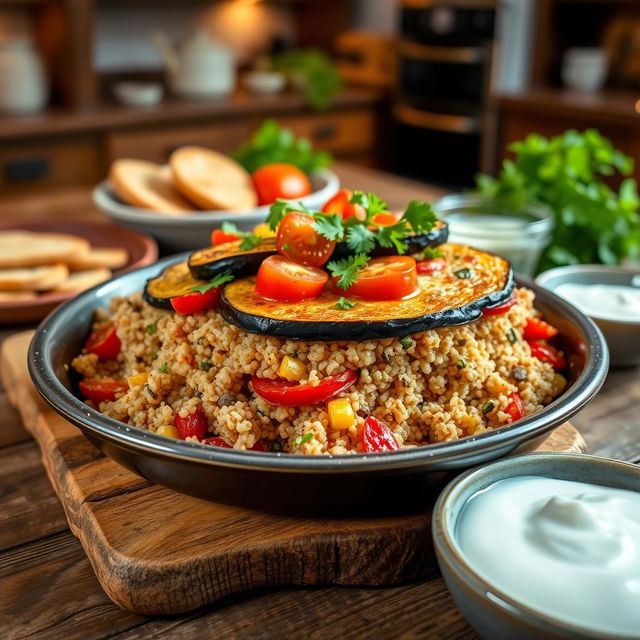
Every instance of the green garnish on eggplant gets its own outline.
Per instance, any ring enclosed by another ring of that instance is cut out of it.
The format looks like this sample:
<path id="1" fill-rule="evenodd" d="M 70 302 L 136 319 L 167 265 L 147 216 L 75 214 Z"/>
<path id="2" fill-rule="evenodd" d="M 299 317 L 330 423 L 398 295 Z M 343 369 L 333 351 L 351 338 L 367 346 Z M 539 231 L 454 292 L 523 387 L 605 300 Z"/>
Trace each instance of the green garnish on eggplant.
<path id="1" fill-rule="evenodd" d="M 172 310 L 171 299 L 172 298 L 190 293 L 197 287 L 209 284 L 205 281 L 194 278 L 186 262 L 182 262 L 168 266 L 158 277 L 147 280 L 143 295 L 146 302 L 153 306 L 164 309 Z M 146 329 L 150 335 L 156 331 L 149 328 L 153 325 L 149 325 Z"/>

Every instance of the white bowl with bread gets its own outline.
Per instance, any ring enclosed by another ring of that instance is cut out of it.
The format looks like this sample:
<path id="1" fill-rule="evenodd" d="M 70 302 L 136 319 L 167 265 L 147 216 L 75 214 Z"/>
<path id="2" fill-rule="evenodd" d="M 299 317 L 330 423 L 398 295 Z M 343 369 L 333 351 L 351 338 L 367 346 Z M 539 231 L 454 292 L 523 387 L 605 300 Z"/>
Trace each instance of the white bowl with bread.
<path id="1" fill-rule="evenodd" d="M 166 166 L 142 160 L 123 158 L 114 162 L 108 179 L 97 185 L 93 192 L 93 200 L 97 207 L 115 222 L 123 226 L 152 235 L 160 243 L 163 250 L 179 251 L 199 248 L 212 231 L 226 221 L 234 223 L 240 230 L 247 231 L 264 221 L 271 205 L 264 203 L 256 183 L 256 173 L 251 174 L 235 160 L 221 153 L 200 147 L 186 146 L 175 150 Z M 308 174 L 300 173 L 306 185 L 300 196 L 288 198 L 311 209 L 320 209 L 340 188 L 339 177 L 328 169 L 319 169 Z M 301 171 L 294 166 L 288 165 L 295 171 Z"/>

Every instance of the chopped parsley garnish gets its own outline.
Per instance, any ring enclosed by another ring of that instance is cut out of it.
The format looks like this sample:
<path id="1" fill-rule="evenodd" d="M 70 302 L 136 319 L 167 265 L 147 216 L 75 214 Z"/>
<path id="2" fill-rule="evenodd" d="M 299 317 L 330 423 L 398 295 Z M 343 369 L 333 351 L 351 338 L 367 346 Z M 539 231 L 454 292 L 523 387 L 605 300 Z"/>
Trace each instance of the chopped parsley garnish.
<path id="1" fill-rule="evenodd" d="M 467 268 L 463 268 L 458 270 L 454 271 L 454 275 L 458 278 L 463 279 L 467 279 L 472 277 L 473 276 L 473 272 L 471 269 Z"/>
<path id="2" fill-rule="evenodd" d="M 205 293 L 211 289 L 219 287 L 228 282 L 232 281 L 235 277 L 229 271 L 225 271 L 225 272 L 217 275 L 207 283 L 200 285 L 192 287 L 191 291 L 194 292 Z"/>
<path id="3" fill-rule="evenodd" d="M 321 235 L 328 239 L 337 241 L 342 239 L 344 235 L 344 229 L 342 215 L 334 214 L 314 213 L 313 217 L 315 221 L 314 226 L 315 230 Z"/>
<path id="4" fill-rule="evenodd" d="M 485 415 L 491 412 L 495 408 L 495 404 L 492 400 L 488 400 L 490 401 L 485 402 L 482 407 L 482 411 Z"/>
<path id="5" fill-rule="evenodd" d="M 300 436 L 294 440 L 294 446 L 298 446 L 313 439 L 313 433 L 309 432 L 308 432 L 301 436 Z"/>
<path id="6" fill-rule="evenodd" d="M 313 213 L 300 202 L 294 203 L 281 199 L 277 199 L 271 206 L 266 221 L 272 231 L 276 231 L 278 225 L 286 214 L 292 212 L 300 212 L 309 214 Z"/>
<path id="7" fill-rule="evenodd" d="M 165 361 L 160 365 L 159 370 L 162 374 L 163 373 L 167 374 L 169 369 L 168 362 Z"/>
<path id="8" fill-rule="evenodd" d="M 358 271 L 366 266 L 369 260 L 368 256 L 364 253 L 360 253 L 338 261 L 328 262 L 327 267 L 333 277 L 339 278 L 336 283 L 339 288 L 346 289 L 356 282 Z"/>
<path id="9" fill-rule="evenodd" d="M 156 333 L 157 331 L 157 323 L 153 323 L 146 326 L 145 329 L 148 335 L 152 335 Z"/>
<path id="10" fill-rule="evenodd" d="M 514 328 L 512 326 L 508 331 L 506 335 L 509 342 L 512 344 L 516 343 L 519 339 L 518 335 Z"/>
<path id="11" fill-rule="evenodd" d="M 461 369 L 462 369 L 466 368 L 467 364 L 466 360 L 462 357 L 460 357 L 457 363 L 458 367 Z"/>
<path id="12" fill-rule="evenodd" d="M 354 307 L 358 304 L 351 301 L 344 297 L 340 297 L 338 301 L 335 306 L 340 309 L 346 310 Z"/>
<path id="13" fill-rule="evenodd" d="M 428 260 L 436 258 L 443 258 L 444 256 L 443 252 L 439 248 L 435 247 L 428 247 L 423 250 L 422 256 L 422 260 Z"/>
<path id="14" fill-rule="evenodd" d="M 212 362 L 204 360 L 199 363 L 199 368 L 204 371 L 208 371 L 214 366 Z"/>
<path id="15" fill-rule="evenodd" d="M 234 223 L 228 221 L 224 221 L 221 226 L 222 231 L 226 233 L 235 235 L 242 240 L 239 249 L 243 251 L 252 249 L 259 244 L 262 239 L 260 236 L 247 232 L 240 231 Z"/>
<path id="16" fill-rule="evenodd" d="M 158 358 L 158 354 L 157 352 L 153 352 L 150 357 L 150 360 L 153 361 Z"/>
<path id="17" fill-rule="evenodd" d="M 146 384 L 145 383 L 144 388 L 152 399 L 157 399 L 157 394 L 153 391 L 149 385 L 150 384 Z"/>
<path id="18" fill-rule="evenodd" d="M 415 342 L 412 338 L 408 336 L 403 336 L 405 337 L 400 338 L 399 342 L 403 348 L 408 349 L 414 346 Z"/>
<path id="19" fill-rule="evenodd" d="M 280 442 L 278 441 L 273 441 L 271 444 L 270 450 L 273 452 L 278 452 L 282 451 L 282 446 Z"/>

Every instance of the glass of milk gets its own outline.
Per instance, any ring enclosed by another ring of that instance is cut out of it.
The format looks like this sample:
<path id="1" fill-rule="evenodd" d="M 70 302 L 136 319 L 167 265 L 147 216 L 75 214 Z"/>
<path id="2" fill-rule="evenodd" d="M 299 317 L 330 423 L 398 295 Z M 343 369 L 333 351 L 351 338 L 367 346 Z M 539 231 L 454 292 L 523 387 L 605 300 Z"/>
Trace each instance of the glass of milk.
<path id="1" fill-rule="evenodd" d="M 433 204 L 436 214 L 449 225 L 449 242 L 464 244 L 502 256 L 510 261 L 514 271 L 531 277 L 534 273 L 542 251 L 550 241 L 554 223 L 552 211 L 543 205 L 528 205 L 520 209 L 515 209 L 491 198 L 473 194 L 456 194 L 443 197 Z"/>

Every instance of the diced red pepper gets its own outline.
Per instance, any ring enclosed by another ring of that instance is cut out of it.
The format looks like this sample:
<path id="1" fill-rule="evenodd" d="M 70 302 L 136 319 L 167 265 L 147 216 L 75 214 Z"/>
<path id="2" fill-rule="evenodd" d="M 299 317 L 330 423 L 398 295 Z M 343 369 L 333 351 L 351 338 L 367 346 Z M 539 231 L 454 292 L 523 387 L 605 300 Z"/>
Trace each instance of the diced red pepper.
<path id="1" fill-rule="evenodd" d="M 386 424 L 373 416 L 369 416 L 365 421 L 360 436 L 362 452 L 369 453 L 399 450 L 399 447 L 391 430 Z"/>
<path id="2" fill-rule="evenodd" d="M 539 340 L 544 340 L 552 338 L 558 334 L 558 330 L 550 324 L 539 318 L 528 318 L 523 333 L 524 339 L 528 341 Z"/>
<path id="3" fill-rule="evenodd" d="M 502 315 L 508 312 L 513 306 L 517 304 L 517 297 L 515 292 L 513 292 L 509 300 L 506 302 L 496 306 L 485 308 L 482 312 L 483 317 L 489 317 L 493 316 Z"/>
<path id="4" fill-rule="evenodd" d="M 188 437 L 194 436 L 201 440 L 203 439 L 208 427 L 208 423 L 204 413 L 200 410 L 196 410 L 195 412 L 183 417 L 176 415 L 174 423 L 182 440 L 184 440 Z"/>
<path id="5" fill-rule="evenodd" d="M 253 451 L 257 451 L 264 452 L 268 451 L 268 449 L 265 443 L 262 439 L 259 439 L 250 450 Z"/>
<path id="6" fill-rule="evenodd" d="M 84 397 L 97 405 L 101 402 L 106 401 L 116 401 L 116 394 L 126 393 L 129 388 L 128 382 L 122 380 L 104 379 L 95 379 L 85 379 L 79 382 L 79 386 L 80 390 Z"/>
<path id="7" fill-rule="evenodd" d="M 171 299 L 171 305 L 178 314 L 183 315 L 189 315 L 197 312 L 206 310 L 217 306 L 220 296 L 220 289 L 215 287 L 203 293 L 198 292 L 188 293 Z"/>
<path id="8" fill-rule="evenodd" d="M 539 341 L 530 341 L 529 344 L 532 355 L 538 359 L 551 365 L 555 371 L 563 370 L 566 366 L 566 362 L 561 352 L 550 345 Z"/>
<path id="9" fill-rule="evenodd" d="M 416 267 L 418 274 L 427 274 L 446 269 L 447 263 L 444 258 L 433 258 L 428 260 L 417 262 Z"/>
<path id="10" fill-rule="evenodd" d="M 211 246 L 217 246 L 228 242 L 232 242 L 241 239 L 236 234 L 228 233 L 220 229 L 214 229 L 211 234 Z"/>
<path id="11" fill-rule="evenodd" d="M 225 448 L 233 448 L 222 439 L 223 438 L 217 437 L 209 437 L 204 440 L 204 443 L 207 445 L 220 447 Z"/>
<path id="12" fill-rule="evenodd" d="M 115 359 L 120 352 L 121 348 L 121 342 L 117 335 L 115 326 L 112 324 L 108 324 L 93 331 L 88 338 L 85 344 L 85 348 L 87 352 L 98 356 L 99 360 L 110 360 Z"/>
<path id="13" fill-rule="evenodd" d="M 358 374 L 351 369 L 338 374 L 326 377 L 316 386 L 309 384 L 300 384 L 284 380 L 275 380 L 253 376 L 251 381 L 253 389 L 257 395 L 267 402 L 279 406 L 296 407 L 312 405 L 321 403 L 336 395 L 350 386 L 357 380 Z"/>
<path id="14" fill-rule="evenodd" d="M 509 402 L 505 408 L 505 412 L 510 415 L 512 422 L 522 419 L 526 414 L 525 406 L 520 396 L 516 391 L 508 396 Z"/>

